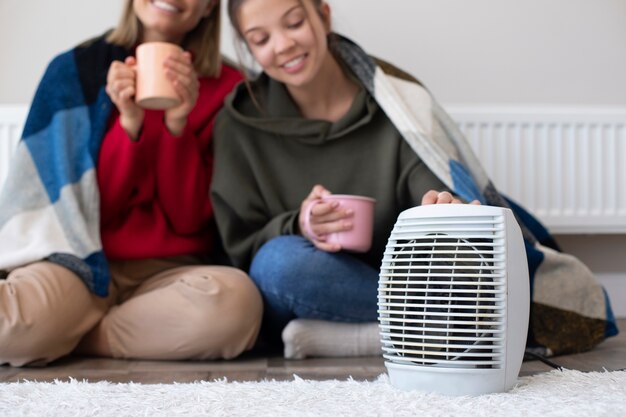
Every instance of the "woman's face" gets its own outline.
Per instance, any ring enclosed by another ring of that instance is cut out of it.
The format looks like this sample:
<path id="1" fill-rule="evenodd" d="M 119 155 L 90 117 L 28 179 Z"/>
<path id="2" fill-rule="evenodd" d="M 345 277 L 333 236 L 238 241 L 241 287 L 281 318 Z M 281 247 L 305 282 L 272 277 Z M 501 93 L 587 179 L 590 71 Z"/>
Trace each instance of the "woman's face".
<path id="1" fill-rule="evenodd" d="M 321 16 L 309 0 L 245 0 L 238 13 L 240 30 L 249 49 L 268 76 L 291 87 L 302 87 L 314 80 L 328 55 L 327 35 L 329 31 L 330 12 L 326 4 L 322 5 Z"/>
<path id="2" fill-rule="evenodd" d="M 215 2 L 212 0 L 133 0 L 133 8 L 136 15 L 143 25 L 143 35 L 142 42 L 155 41 L 164 41 L 176 43 L 180 43 L 186 34 L 196 27 L 200 19 L 210 14 Z"/>

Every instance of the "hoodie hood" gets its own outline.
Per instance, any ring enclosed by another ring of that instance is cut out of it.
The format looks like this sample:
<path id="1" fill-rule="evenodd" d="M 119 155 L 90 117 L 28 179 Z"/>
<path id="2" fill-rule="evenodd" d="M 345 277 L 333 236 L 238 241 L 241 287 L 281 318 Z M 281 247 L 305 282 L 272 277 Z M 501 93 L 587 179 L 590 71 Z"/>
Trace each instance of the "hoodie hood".
<path id="1" fill-rule="evenodd" d="M 361 87 L 348 112 L 340 120 L 333 122 L 323 120 L 309 119 L 303 118 L 283 83 L 275 81 L 263 72 L 257 80 L 250 83 L 251 89 L 254 93 L 254 101 L 245 83 L 240 83 L 231 95 L 225 100 L 224 109 L 235 119 L 245 125 L 274 135 L 287 136 L 293 139 L 310 144 L 319 144 L 340 138 L 370 121 L 378 109 L 377 102 Z"/>

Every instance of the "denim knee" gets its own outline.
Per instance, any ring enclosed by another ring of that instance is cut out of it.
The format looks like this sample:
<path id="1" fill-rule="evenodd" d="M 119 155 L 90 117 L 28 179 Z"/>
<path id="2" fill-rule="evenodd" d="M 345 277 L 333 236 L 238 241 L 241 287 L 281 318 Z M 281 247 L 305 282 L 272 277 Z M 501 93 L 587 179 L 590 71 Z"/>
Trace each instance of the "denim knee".
<path id="1" fill-rule="evenodd" d="M 289 287 L 295 284 L 294 276 L 302 272 L 304 267 L 312 254 L 316 249 L 308 240 L 300 236 L 290 236 L 280 236 L 273 239 L 264 244 L 259 250 L 253 260 L 250 269 L 250 276 L 257 286 L 264 292 L 268 291 L 280 294 L 289 293 Z"/>

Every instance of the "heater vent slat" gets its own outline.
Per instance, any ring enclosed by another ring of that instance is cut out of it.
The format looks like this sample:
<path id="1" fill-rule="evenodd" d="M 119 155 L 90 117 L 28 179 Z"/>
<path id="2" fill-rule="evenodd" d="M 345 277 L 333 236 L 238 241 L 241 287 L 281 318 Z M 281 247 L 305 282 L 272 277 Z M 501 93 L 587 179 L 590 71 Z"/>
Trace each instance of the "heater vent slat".
<path id="1" fill-rule="evenodd" d="M 418 300 L 428 300 L 433 301 L 429 304 L 434 307 L 441 306 L 445 301 L 445 305 L 452 301 L 456 301 L 464 303 L 474 303 L 482 305 L 486 303 L 493 305 L 499 301 L 503 301 L 504 298 L 495 297 L 492 293 L 490 297 L 488 292 L 485 297 L 479 297 L 486 294 L 480 294 L 475 291 L 470 295 L 476 295 L 476 297 L 464 296 L 466 297 L 452 297 L 450 292 L 445 295 L 440 289 L 439 292 L 433 292 L 432 295 L 416 296 L 414 297 Z M 379 298 L 383 298 L 380 295 Z"/>
<path id="2" fill-rule="evenodd" d="M 435 231 L 440 231 L 450 229 L 455 231 L 474 230 L 482 231 L 485 230 L 493 231 L 497 232 L 502 230 L 502 223 L 495 225 L 493 221 L 480 221 L 472 222 L 464 221 L 444 220 L 439 222 L 431 221 L 425 222 L 413 221 L 403 221 L 396 224 L 394 229 L 411 228 L 429 228 Z"/>
<path id="3" fill-rule="evenodd" d="M 463 277 L 457 277 L 458 279 L 452 282 L 440 280 L 436 281 L 404 281 L 398 282 L 381 280 L 380 285 L 378 288 L 379 292 L 387 292 L 391 293 L 396 292 L 419 292 L 424 288 L 441 288 L 452 287 L 461 289 L 465 288 L 484 289 L 500 289 L 505 286 L 505 283 L 499 280 L 492 282 L 487 281 L 481 282 L 472 281 L 467 279 L 463 280 L 461 278 Z M 473 277 L 464 277 L 470 279 Z"/>
<path id="4" fill-rule="evenodd" d="M 409 265 L 417 264 L 418 265 L 428 262 L 450 262 L 451 254 L 456 255 L 452 258 L 457 262 L 463 262 L 477 263 L 479 264 L 487 262 L 495 262 L 499 260 L 489 256 L 483 256 L 479 258 L 476 258 L 477 252 L 475 251 L 470 253 L 471 257 L 464 257 L 457 253 L 443 254 L 446 256 L 439 257 L 435 257 L 433 253 L 424 252 L 418 253 L 412 253 L 413 257 L 409 259 L 398 258 L 394 260 L 394 264 L 402 263 L 403 262 Z M 386 254 L 395 255 L 400 255 L 407 256 L 407 251 L 400 251 L 398 252 L 389 252 Z"/>
<path id="5" fill-rule="evenodd" d="M 391 237 L 391 242 L 388 247 L 389 249 L 397 247 L 402 248 L 412 247 L 419 251 L 421 248 L 431 246 L 437 248 L 450 248 L 454 247 L 459 248 L 459 250 L 475 248 L 478 246 L 478 250 L 487 250 L 491 248 L 495 248 L 499 246 L 497 241 L 491 236 L 470 236 L 464 235 L 452 236 L 448 235 L 444 238 L 435 238 L 428 236 L 415 237 L 415 233 L 408 241 L 405 236 L 399 237 L 392 232 Z M 469 239 L 475 239 L 475 242 L 470 242 Z"/>
<path id="6" fill-rule="evenodd" d="M 469 360 L 466 358 L 463 360 L 456 357 L 454 359 L 428 358 L 409 356 L 399 356 L 387 354 L 383 354 L 383 358 L 390 360 L 393 362 L 400 362 L 411 363 L 421 365 L 440 365 L 444 367 L 449 367 L 453 365 L 460 368 L 498 368 L 502 365 L 503 361 L 502 359 L 485 360 L 483 359 Z"/>
<path id="7" fill-rule="evenodd" d="M 504 337 L 491 337 L 483 335 L 472 337 L 455 336 L 446 334 L 445 336 L 446 340 L 454 341 L 475 342 L 494 342 L 494 344 L 499 344 L 504 341 Z M 442 335 L 411 333 L 403 333 L 401 337 L 407 341 L 414 339 L 421 340 L 442 340 Z M 393 338 L 399 337 L 397 333 L 392 333 L 384 329 L 381 333 L 383 343 L 385 343 Z"/>
<path id="8" fill-rule="evenodd" d="M 483 360 L 490 363 L 495 353 L 491 352 L 479 352 L 473 351 L 469 353 L 463 353 L 451 351 L 443 352 L 434 352 L 431 350 L 403 349 L 389 350 L 383 347 L 383 351 L 390 353 L 400 353 L 405 357 L 411 357 L 415 360 L 424 359 L 447 359 L 451 357 L 456 361 L 461 360 L 466 360 L 470 361 L 473 360 L 478 361 Z"/>
<path id="9" fill-rule="evenodd" d="M 395 307 L 397 312 L 397 308 L 412 309 L 424 309 L 433 307 L 435 305 L 428 302 L 428 299 L 424 300 L 425 302 L 420 303 L 414 301 L 421 301 L 410 298 L 411 303 L 389 303 L 385 300 L 381 301 L 379 299 L 379 305 L 386 308 L 379 309 L 379 313 L 386 314 L 393 310 L 388 307 Z M 455 304 L 454 306 L 440 307 L 449 309 L 452 308 L 462 310 L 464 309 L 469 310 L 474 310 L 478 311 L 483 310 L 489 310 L 500 309 L 505 310 L 504 306 L 500 307 L 496 303 L 480 305 L 473 304 Z"/>
<path id="10" fill-rule="evenodd" d="M 425 316 L 428 318 L 420 319 L 415 319 L 410 317 L 394 318 L 386 318 L 385 320 L 389 323 L 396 323 L 394 324 L 407 323 L 418 324 L 433 331 L 445 329 L 452 331 L 459 329 L 466 329 L 470 328 L 479 331 L 476 329 L 483 329 L 487 330 L 495 328 L 501 328 L 502 323 L 497 321 L 482 320 L 477 318 L 473 320 L 464 320 L 461 318 L 454 317 L 445 319 L 435 316 Z"/>
<path id="11" fill-rule="evenodd" d="M 434 285 L 450 285 L 450 281 L 440 280 L 417 281 L 399 282 L 392 280 L 385 280 L 383 279 L 378 282 L 385 287 L 380 288 L 390 292 L 399 291 L 405 291 L 409 292 L 414 290 L 419 292 L 419 288 Z M 454 280 L 454 286 L 467 286 L 484 287 L 488 288 L 491 287 L 495 288 L 504 286 L 505 282 L 494 281 L 496 282 L 483 283 L 471 281 Z M 410 283 L 410 287 L 406 286 Z"/>
<path id="12" fill-rule="evenodd" d="M 384 278 L 397 278 L 384 283 L 386 284 L 404 284 L 411 283 L 413 279 L 416 283 L 429 282 L 427 280 L 434 281 L 434 278 L 450 278 L 455 277 L 454 281 L 461 280 L 464 278 L 486 278 L 484 282 L 488 282 L 487 280 L 491 280 L 495 278 L 500 278 L 504 277 L 504 274 L 498 274 L 496 275 L 484 273 L 472 274 L 467 273 L 465 274 L 458 274 L 458 276 L 454 277 L 454 274 L 446 273 L 433 273 L 395 274 L 382 271 L 379 275 Z M 404 280 L 398 279 L 404 277 Z"/>
<path id="13" fill-rule="evenodd" d="M 405 296 L 409 297 L 434 294 L 449 294 L 451 297 L 454 294 L 473 294 L 502 294 L 506 292 L 504 288 L 496 288 L 490 285 L 476 285 L 472 286 L 468 285 L 460 286 L 454 286 L 447 284 L 449 285 L 434 285 L 430 286 L 426 285 L 421 285 L 417 286 L 413 285 L 407 288 L 398 287 L 392 288 L 397 292 L 406 292 Z M 382 288 L 379 290 L 379 294 L 383 295 L 392 292 Z M 395 297 L 399 297 L 396 294 Z"/>
<path id="14" fill-rule="evenodd" d="M 480 344 L 479 342 L 471 343 L 459 343 L 455 341 L 447 340 L 442 343 L 430 343 L 426 342 L 420 343 L 408 341 L 400 338 L 392 338 L 391 342 L 396 346 L 399 342 L 403 348 L 394 348 L 383 345 L 382 349 L 387 352 L 401 352 L 407 354 L 420 355 L 427 354 L 435 356 L 447 356 L 452 353 L 461 356 L 484 357 L 492 357 L 496 350 L 502 349 L 503 345 L 498 343 L 488 344 Z M 389 342 L 387 339 L 380 342 L 385 343 Z"/>
<path id="15" fill-rule="evenodd" d="M 500 246 L 498 241 L 503 241 L 503 238 L 495 239 L 492 235 L 487 236 L 471 237 L 466 235 L 454 236 L 447 235 L 447 237 L 434 239 L 428 235 L 419 235 L 411 236 L 408 240 L 405 236 L 395 239 L 392 232 L 391 238 L 386 248 L 388 250 L 400 248 L 404 250 L 423 250 L 434 247 L 441 248 L 441 250 L 448 249 L 452 247 L 462 250 L 471 251 L 479 249 L 489 249 L 494 250 Z M 475 239 L 472 245 L 468 239 Z"/>
<path id="16" fill-rule="evenodd" d="M 389 266 L 386 270 L 396 271 L 398 270 L 410 276 L 414 273 L 432 272 L 448 271 L 451 275 L 463 273 L 466 271 L 482 271 L 484 275 L 492 275 L 504 270 L 504 267 L 496 266 L 487 266 L 482 262 L 467 262 L 463 265 L 459 265 L 452 267 L 448 265 L 445 265 L 443 261 L 433 261 L 429 266 L 425 261 L 417 262 L 415 261 L 409 264 L 397 263 Z"/>
<path id="17" fill-rule="evenodd" d="M 431 327 L 437 328 L 435 326 L 443 325 L 468 324 L 465 322 L 450 319 L 446 321 L 444 320 L 420 319 L 416 319 L 409 316 L 408 318 L 406 314 L 402 314 L 403 317 L 381 317 L 381 321 L 392 323 L 398 323 L 419 324 L 424 326 L 431 325 L 436 325 Z M 471 326 L 485 326 L 490 327 L 494 326 L 494 322 L 489 322 L 473 321 Z M 386 314 L 389 312 L 384 312 L 380 311 L 380 314 Z M 424 317 L 423 313 L 421 316 L 416 314 L 416 317 Z M 495 323 L 496 325 L 499 323 Z"/>
<path id="18" fill-rule="evenodd" d="M 438 225 L 449 225 L 447 224 L 464 225 L 473 224 L 478 225 L 482 224 L 488 226 L 496 224 L 501 226 L 503 223 L 503 216 L 457 216 L 451 217 L 443 216 L 436 218 L 432 217 L 424 218 L 418 218 L 398 219 L 397 225 L 429 224 Z"/>
<path id="19" fill-rule="evenodd" d="M 400 242 L 399 244 L 403 244 L 403 241 L 409 239 L 414 240 L 417 245 L 416 247 L 420 247 L 419 244 L 431 242 L 431 245 L 444 247 L 455 243 L 461 247 L 470 247 L 467 242 L 457 241 L 461 239 L 468 240 L 476 240 L 475 244 L 482 240 L 483 246 L 488 247 L 493 246 L 497 246 L 499 241 L 504 240 L 504 234 L 495 234 L 491 232 L 487 233 L 468 232 L 462 233 L 446 234 L 445 237 L 432 238 L 429 231 L 424 233 L 410 230 L 397 231 L 393 229 L 389 239 Z M 395 241 L 393 244 L 397 244 Z"/>
<path id="20" fill-rule="evenodd" d="M 451 244 L 448 246 L 441 246 L 436 255 L 450 257 L 450 255 L 460 258 L 470 255 L 473 261 L 477 255 L 484 259 L 496 261 L 501 260 L 504 253 L 496 247 L 492 250 L 481 250 L 477 247 L 466 249 Z M 415 245 L 407 246 L 396 245 L 398 246 L 388 247 L 384 254 L 385 256 L 393 258 L 395 262 L 401 261 L 403 259 L 408 262 L 413 259 L 418 259 L 429 256 L 433 257 L 432 245 L 423 245 L 424 250 Z M 399 254 L 402 257 L 396 259 Z"/>
<path id="21" fill-rule="evenodd" d="M 399 284 L 405 284 L 420 283 L 427 284 L 436 281 L 447 281 L 447 284 L 453 284 L 459 281 L 467 282 L 472 281 L 485 284 L 504 278 L 506 271 L 503 269 L 494 270 L 483 266 L 468 266 L 451 268 L 441 267 L 409 267 L 403 265 L 381 271 L 380 276 L 383 280 L 390 278 L 388 283 Z"/>
<path id="22" fill-rule="evenodd" d="M 441 288 L 416 287 L 414 288 L 394 288 L 389 291 L 382 289 L 378 289 L 378 297 L 379 301 L 384 302 L 391 300 L 414 300 L 435 299 L 432 297 L 437 297 L 453 301 L 463 301 L 459 304 L 464 304 L 470 297 L 474 295 L 482 300 L 494 301 L 506 296 L 506 289 L 495 287 L 473 287 L 463 286 L 459 288 L 452 288 L 447 291 Z"/>
<path id="23" fill-rule="evenodd" d="M 414 323 L 406 323 L 402 325 L 392 325 L 387 322 L 382 322 L 380 328 L 384 330 L 396 330 L 403 331 L 405 335 L 415 334 L 428 335 L 439 338 L 443 335 L 452 336 L 457 336 L 465 338 L 468 338 L 467 334 L 474 335 L 469 337 L 483 338 L 485 334 L 500 334 L 504 333 L 504 329 L 499 327 L 483 329 L 479 335 L 474 328 L 460 328 L 460 327 L 451 329 L 449 328 L 437 328 L 411 325 Z"/>
<path id="24" fill-rule="evenodd" d="M 440 239 L 445 242 L 446 240 L 460 238 L 487 238 L 496 239 L 505 237 L 504 236 L 501 230 L 495 229 L 456 228 L 452 227 L 445 228 L 425 227 L 395 227 L 391 233 L 391 238 L 401 239 L 408 234 L 415 236 L 418 235 L 422 235 L 426 236 L 437 232 L 441 237 Z M 440 233 L 446 233 L 445 237 Z"/>
<path id="25" fill-rule="evenodd" d="M 485 310 L 489 312 L 473 311 L 463 312 L 459 309 L 454 308 L 443 308 L 437 307 L 435 308 L 441 311 L 435 311 L 432 306 L 428 306 L 429 310 L 428 313 L 418 313 L 399 310 L 398 311 L 380 310 L 382 314 L 388 314 L 391 320 L 393 315 L 401 315 L 407 317 L 414 317 L 418 318 L 423 316 L 426 314 L 428 318 L 449 317 L 452 313 L 455 319 L 459 321 L 463 320 L 465 318 L 469 318 L 468 322 L 473 323 L 473 320 L 480 319 L 492 319 L 504 317 L 504 312 L 493 312 L 493 309 Z M 422 309 L 424 308 L 411 306 L 405 308 Z"/>
<path id="26" fill-rule="evenodd" d="M 379 309 L 380 314 L 386 314 L 391 315 L 395 314 L 412 315 L 424 315 L 426 310 L 428 313 L 441 311 L 451 314 L 448 312 L 466 309 L 469 310 L 468 314 L 480 314 L 480 310 L 494 311 L 498 309 L 498 303 L 486 303 L 479 306 L 487 308 L 477 308 L 476 303 L 467 302 L 463 303 L 445 303 L 439 302 L 444 300 L 432 300 L 426 297 L 416 300 L 422 302 L 402 303 L 398 302 L 394 303 L 380 302 Z"/>

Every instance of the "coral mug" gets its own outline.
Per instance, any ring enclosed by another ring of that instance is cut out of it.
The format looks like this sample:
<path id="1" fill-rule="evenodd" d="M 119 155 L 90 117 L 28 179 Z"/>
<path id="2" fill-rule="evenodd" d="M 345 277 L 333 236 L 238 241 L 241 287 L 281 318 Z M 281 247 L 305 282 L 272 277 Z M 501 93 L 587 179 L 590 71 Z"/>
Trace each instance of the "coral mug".
<path id="1" fill-rule="evenodd" d="M 162 110 L 177 106 L 181 103 L 180 99 L 171 81 L 167 76 L 164 64 L 165 60 L 170 56 L 184 53 L 182 48 L 175 44 L 164 42 L 147 42 L 138 46 L 136 50 L 136 94 L 135 101 L 141 107 L 147 109 L 158 109 Z"/>
<path id="2" fill-rule="evenodd" d="M 367 252 L 370 248 L 372 243 L 375 199 L 363 196 L 351 195 L 332 195 L 311 201 L 305 208 L 304 226 L 307 234 L 315 239 L 320 240 L 320 236 L 316 235 L 313 231 L 310 224 L 311 211 L 316 204 L 338 201 L 341 208 L 349 208 L 353 210 L 353 215 L 350 219 L 353 224 L 352 229 L 344 231 L 336 232 L 326 235 L 326 242 L 341 245 L 342 249 L 357 252 Z"/>

